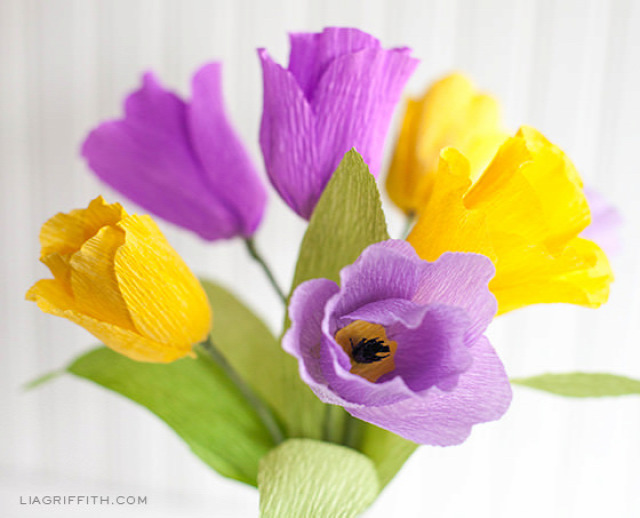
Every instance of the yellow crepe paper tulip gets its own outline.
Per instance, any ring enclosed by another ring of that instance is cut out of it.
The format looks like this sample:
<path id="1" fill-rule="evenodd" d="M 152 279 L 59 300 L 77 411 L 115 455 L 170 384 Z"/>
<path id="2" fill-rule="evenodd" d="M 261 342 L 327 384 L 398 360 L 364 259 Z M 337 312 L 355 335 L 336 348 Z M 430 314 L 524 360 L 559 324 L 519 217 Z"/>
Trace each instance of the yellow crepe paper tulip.
<path id="1" fill-rule="evenodd" d="M 482 175 L 474 183 L 470 163 L 457 149 L 447 148 L 441 152 L 438 170 L 433 176 L 432 190 L 408 239 L 422 258 L 431 261 L 448 251 L 475 252 L 488 256 L 495 264 L 496 274 L 489 286 L 499 302 L 498 314 L 535 303 L 565 302 L 590 307 L 597 307 L 606 302 L 613 276 L 606 256 L 594 242 L 576 236 L 590 223 L 590 212 L 582 188 L 582 183 L 573 165 L 561 150 L 549 142 L 535 129 L 523 126 L 515 136 L 506 140 Z"/>
<path id="2" fill-rule="evenodd" d="M 477 92 L 469 79 L 459 73 L 453 73 L 434 83 L 421 98 L 409 100 L 386 182 L 387 191 L 392 201 L 409 215 L 417 215 L 428 198 L 432 189 L 441 149 L 449 146 L 454 147 L 464 154 L 470 165 L 471 180 L 475 180 L 489 163 L 502 142 L 509 136 L 501 127 L 499 104 L 493 97 Z"/>
<path id="3" fill-rule="evenodd" d="M 112 349 L 135 360 L 151 362 L 170 362 L 190 354 L 193 345 L 205 339 L 211 327 L 212 314 L 205 294 L 199 282 L 175 251 L 149 216 L 128 215 L 119 203 L 108 204 L 99 196 L 85 209 L 74 210 L 67 214 L 59 213 L 45 223 L 40 233 L 41 251 L 40 259 L 52 272 L 54 279 L 39 280 L 28 292 L 26 298 L 37 303 L 44 312 L 66 318 L 82 326 Z"/>

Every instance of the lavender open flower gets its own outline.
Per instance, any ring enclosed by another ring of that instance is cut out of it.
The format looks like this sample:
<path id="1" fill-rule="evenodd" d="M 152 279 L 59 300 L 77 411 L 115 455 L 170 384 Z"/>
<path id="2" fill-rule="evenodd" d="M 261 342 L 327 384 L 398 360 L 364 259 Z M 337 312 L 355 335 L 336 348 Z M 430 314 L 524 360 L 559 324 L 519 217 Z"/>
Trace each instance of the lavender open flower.
<path id="1" fill-rule="evenodd" d="M 283 348 L 298 359 L 301 377 L 322 401 L 344 407 L 351 415 L 379 426 L 417 443 L 446 446 L 464 442 L 474 424 L 499 419 L 508 408 L 511 398 L 511 388 L 503 366 L 483 333 L 497 311 L 497 303 L 487 286 L 495 270 L 490 260 L 482 255 L 463 253 L 445 253 L 434 263 L 421 260 L 408 242 L 390 240 L 368 247 L 356 262 L 340 271 L 341 286 L 327 279 L 314 279 L 301 284 L 293 294 L 289 310 L 292 326 L 284 337 Z"/>
<path id="2" fill-rule="evenodd" d="M 221 64 L 212 63 L 199 68 L 192 80 L 192 98 L 187 103 L 162 86 L 151 72 L 144 74 L 141 88 L 128 96 L 124 104 L 124 118 L 103 123 L 91 132 L 82 146 L 82 153 L 91 168 L 100 179 L 147 210 L 168 221 L 192 231 L 208 241 L 238 236 L 249 237 L 255 232 L 262 218 L 266 201 L 266 192 L 244 147 L 228 121 L 224 109 L 221 84 Z"/>
<path id="3" fill-rule="evenodd" d="M 285 202 L 299 215 L 308 219 L 333 172 L 346 152 L 355 147 L 362 156 L 374 175 L 378 173 L 384 141 L 393 111 L 408 78 L 418 63 L 407 48 L 383 49 L 377 39 L 356 29 L 328 28 L 320 33 L 299 33 L 290 35 L 291 51 L 287 70 L 275 63 L 264 48 L 258 51 L 262 65 L 264 84 L 264 103 L 260 134 L 260 143 L 267 171 L 274 186 Z"/>

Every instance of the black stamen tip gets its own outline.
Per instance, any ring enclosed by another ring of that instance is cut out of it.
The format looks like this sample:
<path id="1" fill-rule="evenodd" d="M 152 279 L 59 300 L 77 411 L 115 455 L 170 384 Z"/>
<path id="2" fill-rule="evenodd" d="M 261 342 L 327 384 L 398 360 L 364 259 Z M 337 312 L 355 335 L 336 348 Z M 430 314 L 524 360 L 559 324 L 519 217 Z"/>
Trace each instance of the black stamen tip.
<path id="1" fill-rule="evenodd" d="M 381 360 L 390 356 L 390 350 L 389 346 L 385 345 L 385 342 L 376 337 L 371 339 L 362 338 L 358 343 L 354 345 L 353 340 L 349 339 L 351 346 L 351 355 L 354 361 L 366 364 L 381 361 Z M 387 354 L 381 355 L 381 353 L 389 353 Z"/>

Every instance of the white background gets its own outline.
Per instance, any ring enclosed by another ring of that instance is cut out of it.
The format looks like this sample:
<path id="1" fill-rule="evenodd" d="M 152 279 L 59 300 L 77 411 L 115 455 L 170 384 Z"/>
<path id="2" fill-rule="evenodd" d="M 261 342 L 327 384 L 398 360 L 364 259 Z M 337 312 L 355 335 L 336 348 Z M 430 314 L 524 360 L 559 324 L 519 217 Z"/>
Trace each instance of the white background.
<path id="1" fill-rule="evenodd" d="M 512 376 L 576 370 L 608 371 L 640 378 L 640 242 L 639 237 L 640 149 L 640 1 L 376 1 L 370 0 L 176 1 L 0 0 L 0 205 L 1 221 L 0 492 L 0 515 L 5 517 L 50 516 L 234 517 L 257 515 L 257 492 L 209 471 L 158 419 L 129 402 L 80 380 L 64 378 L 28 394 L 20 384 L 61 365 L 96 342 L 90 335 L 66 321 L 45 315 L 22 299 L 30 284 L 49 273 L 37 262 L 39 225 L 56 212 L 83 206 L 99 192 L 114 200 L 121 198 L 97 182 L 77 155 L 84 134 L 100 120 L 120 114 L 122 96 L 137 85 L 142 70 L 153 68 L 167 84 L 186 94 L 191 72 L 212 58 L 224 60 L 224 83 L 229 113 L 261 167 L 257 136 L 261 107 L 261 78 L 255 47 L 264 46 L 281 62 L 287 62 L 287 31 L 318 30 L 327 25 L 355 26 L 375 34 L 386 46 L 409 45 L 422 61 L 407 90 L 417 94 L 430 81 L 455 68 L 469 73 L 480 87 L 499 96 L 510 128 L 524 123 L 535 126 L 567 152 L 585 179 L 616 203 L 626 218 L 624 251 L 613 259 L 617 277 L 609 304 L 599 311 L 557 306 L 527 308 L 501 318 L 492 325 L 491 337 Z M 422 447 L 372 508 L 367 516 L 440 517 L 628 517 L 640 515 L 640 398 L 568 400 L 517 388 L 512 406 L 503 421 L 477 427 L 465 445 L 453 448 Z M 261 275 L 238 242 L 209 245 L 177 229 L 165 227 L 170 240 L 195 271 L 229 284 L 277 329 L 283 315 Z M 289 283 L 303 224 L 272 193 L 268 213 L 257 239 L 284 285 Z M 148 495 L 147 506 L 40 509 L 18 505 L 19 497 L 44 494 Z M 398 234 L 401 220 L 391 206 L 387 207 L 392 233 Z"/>

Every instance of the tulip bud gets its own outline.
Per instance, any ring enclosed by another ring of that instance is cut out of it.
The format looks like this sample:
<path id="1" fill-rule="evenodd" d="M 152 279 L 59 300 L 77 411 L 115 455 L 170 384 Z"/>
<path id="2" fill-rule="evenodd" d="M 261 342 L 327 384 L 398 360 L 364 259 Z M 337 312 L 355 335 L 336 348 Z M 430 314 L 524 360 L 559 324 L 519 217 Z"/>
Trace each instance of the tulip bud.
<path id="1" fill-rule="evenodd" d="M 205 339 L 210 329 L 212 317 L 205 292 L 197 279 L 174 250 L 149 216 L 128 215 L 119 203 L 108 204 L 99 196 L 85 209 L 74 210 L 67 214 L 59 213 L 44 224 L 40 232 L 41 260 L 52 272 L 54 279 L 41 279 L 27 292 L 26 298 L 37 303 L 44 312 L 67 318 L 83 327 L 112 349 L 135 360 L 151 362 L 170 362 L 190 354 L 193 345 Z"/>

